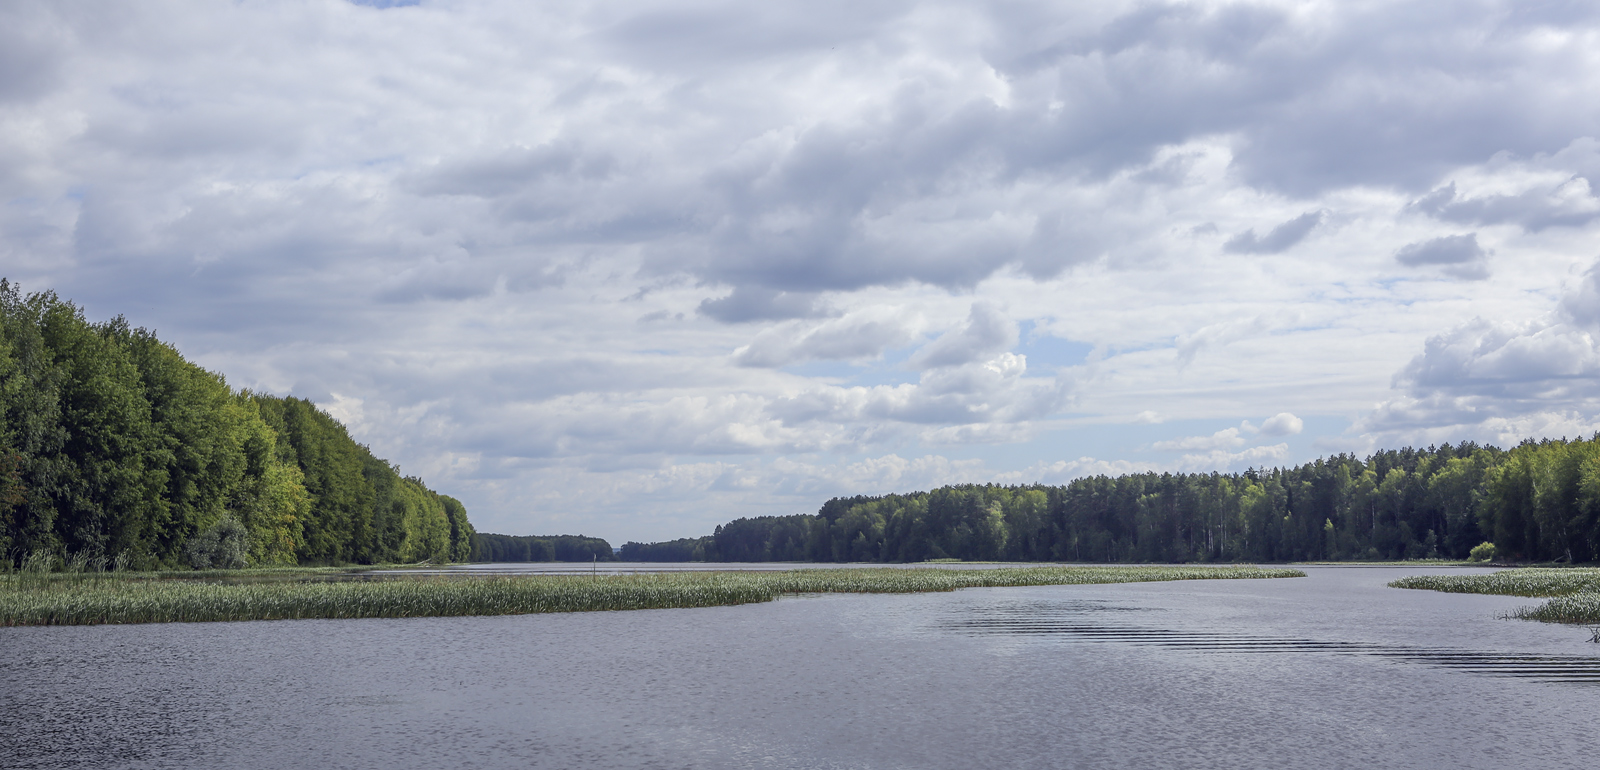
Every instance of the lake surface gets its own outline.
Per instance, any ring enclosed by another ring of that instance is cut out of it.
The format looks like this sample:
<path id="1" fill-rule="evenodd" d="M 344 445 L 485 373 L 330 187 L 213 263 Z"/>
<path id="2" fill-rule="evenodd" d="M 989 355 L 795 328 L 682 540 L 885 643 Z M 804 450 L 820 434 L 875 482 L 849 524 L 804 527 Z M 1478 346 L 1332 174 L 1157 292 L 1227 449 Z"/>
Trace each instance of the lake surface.
<path id="1" fill-rule="evenodd" d="M 1383 584 L 1402 575 L 1460 570 L 1310 567 L 1308 578 L 965 590 L 947 594 L 790 597 L 768 604 L 703 609 L 492 617 L 0 629 L 0 766 L 8 768 L 927 768 L 1588 768 L 1600 752 L 1600 648 L 1585 629 L 1495 618 L 1532 600 L 1388 589 Z"/>

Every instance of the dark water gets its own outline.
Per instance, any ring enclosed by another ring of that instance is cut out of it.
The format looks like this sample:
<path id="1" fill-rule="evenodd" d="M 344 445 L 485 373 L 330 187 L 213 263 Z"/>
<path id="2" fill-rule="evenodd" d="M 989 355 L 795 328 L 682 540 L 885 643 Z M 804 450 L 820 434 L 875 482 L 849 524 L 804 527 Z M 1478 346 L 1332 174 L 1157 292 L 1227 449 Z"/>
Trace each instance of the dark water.
<path id="1" fill-rule="evenodd" d="M 742 607 L 513 617 L 0 629 L 0 766 L 8 768 L 1056 768 L 1555 768 L 1591 766 L 1600 748 L 1600 648 L 1585 629 L 1496 619 L 1495 615 L 1530 600 L 1387 589 L 1383 583 L 1418 569 L 1308 568 L 1309 579 L 990 589 L 907 596 L 817 596 Z"/>

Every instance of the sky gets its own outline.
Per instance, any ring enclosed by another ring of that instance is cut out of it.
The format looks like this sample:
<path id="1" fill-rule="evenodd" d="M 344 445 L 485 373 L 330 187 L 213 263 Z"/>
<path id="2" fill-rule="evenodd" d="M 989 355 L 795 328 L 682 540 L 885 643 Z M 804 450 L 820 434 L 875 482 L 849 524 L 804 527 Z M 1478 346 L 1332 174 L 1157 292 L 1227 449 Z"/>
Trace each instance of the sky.
<path id="1" fill-rule="evenodd" d="M 1403 446 L 1592 436 L 1600 424 L 1600 6 L 1582 2 L 900 2 L 892 0 L 597 2 L 262 0 L 121 3 L 13 0 L 0 5 L 0 276 L 77 302 L 92 321 L 124 314 L 239 388 L 314 400 L 377 454 L 465 503 L 479 532 L 599 535 L 615 544 L 699 536 L 736 517 L 812 513 L 830 496 L 914 491 L 952 483 L 1065 483 L 1078 476 L 1143 471 L 1230 472 Z"/>

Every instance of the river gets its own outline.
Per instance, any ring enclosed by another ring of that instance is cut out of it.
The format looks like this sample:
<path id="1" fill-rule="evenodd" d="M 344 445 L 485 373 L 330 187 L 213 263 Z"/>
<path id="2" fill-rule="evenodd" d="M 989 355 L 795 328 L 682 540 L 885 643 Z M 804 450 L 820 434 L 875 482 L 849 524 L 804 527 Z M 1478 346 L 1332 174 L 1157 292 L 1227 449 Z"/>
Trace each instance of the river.
<path id="1" fill-rule="evenodd" d="M 1588 768 L 1600 752 L 1600 649 L 1586 629 L 1501 619 L 1496 615 L 1534 600 L 1389 589 L 1383 584 L 1399 576 L 1455 569 L 1307 567 L 1308 578 L 963 590 L 947 594 L 803 596 L 738 607 L 524 616 L 0 629 L 0 766 L 8 768 L 936 768 Z"/>

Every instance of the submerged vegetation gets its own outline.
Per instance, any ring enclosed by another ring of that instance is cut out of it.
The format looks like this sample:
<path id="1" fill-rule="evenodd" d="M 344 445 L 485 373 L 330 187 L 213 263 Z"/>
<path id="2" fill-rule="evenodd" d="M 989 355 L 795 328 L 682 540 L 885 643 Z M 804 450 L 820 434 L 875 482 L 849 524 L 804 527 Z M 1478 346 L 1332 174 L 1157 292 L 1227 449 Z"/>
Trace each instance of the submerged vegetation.
<path id="1" fill-rule="evenodd" d="M 351 438 L 343 425 L 308 401 L 230 389 L 223 377 L 189 362 L 172 346 L 121 318 L 89 323 L 80 308 L 48 292 L 22 296 L 16 286 L 0 279 L 0 562 L 14 566 L 41 553 L 67 563 L 73 559 L 119 560 L 125 568 L 146 570 L 217 566 L 462 561 L 471 554 L 473 529 L 460 502 L 428 489 Z"/>
<path id="2" fill-rule="evenodd" d="M 1389 585 L 1396 588 L 1425 589 L 1445 592 L 1519 596 L 1526 597 L 1556 597 L 1541 605 L 1522 608 L 1511 613 L 1511 617 L 1549 622 L 1584 624 L 1600 624 L 1600 569 L 1588 568 L 1531 568 L 1499 571 L 1493 574 L 1412 576 L 1393 581 Z"/>
<path id="3" fill-rule="evenodd" d="M 943 591 L 975 587 L 1060 585 L 1207 579 L 1301 577 L 1299 570 L 1244 567 L 1025 567 L 963 570 L 934 568 L 801 570 L 769 572 L 698 572 L 607 576 L 549 575 L 506 577 L 385 577 L 381 579 L 331 581 L 327 572 L 302 573 L 294 580 L 273 579 L 293 572 L 230 573 L 227 580 L 161 580 L 87 575 L 74 581 L 19 572 L 0 577 L 0 626 L 101 624 L 329 618 L 389 618 L 699 607 L 771 601 L 786 593 L 901 593 Z"/>
<path id="4" fill-rule="evenodd" d="M 709 536 L 657 543 L 628 543 L 621 548 L 624 561 L 746 561 L 913 562 L 945 557 L 972 560 L 1097 562 L 1390 561 L 1434 558 L 1544 562 L 1600 562 L 1600 439 L 1527 442 L 1509 451 L 1470 443 L 1378 452 L 1364 459 L 1342 454 L 1295 467 L 1206 474 L 1145 473 L 1077 479 L 1063 486 L 958 485 L 909 494 L 831 499 L 816 514 L 739 519 L 720 526 Z"/>

